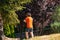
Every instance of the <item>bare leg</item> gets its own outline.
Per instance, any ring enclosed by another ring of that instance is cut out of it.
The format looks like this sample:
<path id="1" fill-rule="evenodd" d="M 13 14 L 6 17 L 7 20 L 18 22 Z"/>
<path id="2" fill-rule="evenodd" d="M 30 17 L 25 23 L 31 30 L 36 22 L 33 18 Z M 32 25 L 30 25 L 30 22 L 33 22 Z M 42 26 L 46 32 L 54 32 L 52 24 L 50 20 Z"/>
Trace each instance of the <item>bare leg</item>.
<path id="1" fill-rule="evenodd" d="M 34 37 L 33 32 L 30 32 L 31 37 Z"/>
<path id="2" fill-rule="evenodd" d="M 28 36 L 28 32 L 26 32 L 26 39 L 30 38 Z"/>

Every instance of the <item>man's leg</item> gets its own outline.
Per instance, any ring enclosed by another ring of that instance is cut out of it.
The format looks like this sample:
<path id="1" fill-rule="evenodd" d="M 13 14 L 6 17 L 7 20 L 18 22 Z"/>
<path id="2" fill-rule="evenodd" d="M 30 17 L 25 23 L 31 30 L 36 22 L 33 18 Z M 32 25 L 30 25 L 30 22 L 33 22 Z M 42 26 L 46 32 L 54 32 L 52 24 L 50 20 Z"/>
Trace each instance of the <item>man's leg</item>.
<path id="1" fill-rule="evenodd" d="M 29 38 L 28 33 L 27 31 L 26 33 L 26 39 L 28 39 Z"/>
<path id="2" fill-rule="evenodd" d="M 29 32 L 24 33 L 26 34 L 26 39 L 28 39 L 29 38 L 28 33 Z"/>
<path id="3" fill-rule="evenodd" d="M 34 37 L 33 32 L 30 32 L 31 37 Z"/>
<path id="4" fill-rule="evenodd" d="M 29 34 L 28 30 L 29 32 L 28 28 L 26 28 L 25 33 L 26 39 L 30 38 L 29 37 L 28 32 Z"/>

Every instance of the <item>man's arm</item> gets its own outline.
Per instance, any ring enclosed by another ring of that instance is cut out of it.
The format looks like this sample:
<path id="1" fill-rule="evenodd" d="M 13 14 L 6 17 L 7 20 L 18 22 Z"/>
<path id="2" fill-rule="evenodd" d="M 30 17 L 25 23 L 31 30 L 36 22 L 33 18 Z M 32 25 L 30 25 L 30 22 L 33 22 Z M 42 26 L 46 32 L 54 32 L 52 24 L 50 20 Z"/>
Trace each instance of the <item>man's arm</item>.
<path id="1" fill-rule="evenodd" d="M 27 18 L 25 18 L 24 21 L 26 23 Z"/>

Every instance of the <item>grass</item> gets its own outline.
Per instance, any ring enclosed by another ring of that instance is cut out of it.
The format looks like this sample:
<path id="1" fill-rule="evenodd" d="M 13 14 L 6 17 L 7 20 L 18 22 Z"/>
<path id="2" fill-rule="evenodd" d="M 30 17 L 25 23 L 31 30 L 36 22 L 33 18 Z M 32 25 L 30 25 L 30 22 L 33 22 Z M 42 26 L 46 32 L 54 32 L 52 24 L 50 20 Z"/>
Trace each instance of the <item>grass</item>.
<path id="1" fill-rule="evenodd" d="M 33 38 L 28 39 L 31 40 L 60 40 L 60 33 L 58 34 L 53 34 L 41 36 L 37 36 Z"/>

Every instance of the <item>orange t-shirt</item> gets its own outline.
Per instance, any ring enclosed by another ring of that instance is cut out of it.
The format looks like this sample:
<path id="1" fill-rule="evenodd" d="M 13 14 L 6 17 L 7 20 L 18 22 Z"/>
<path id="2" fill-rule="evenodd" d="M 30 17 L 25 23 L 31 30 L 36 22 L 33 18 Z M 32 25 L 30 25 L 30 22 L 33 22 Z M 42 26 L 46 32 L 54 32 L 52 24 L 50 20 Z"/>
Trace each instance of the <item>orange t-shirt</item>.
<path id="1" fill-rule="evenodd" d="M 33 18 L 31 17 L 26 17 L 25 22 L 26 20 L 27 28 L 33 28 Z"/>

